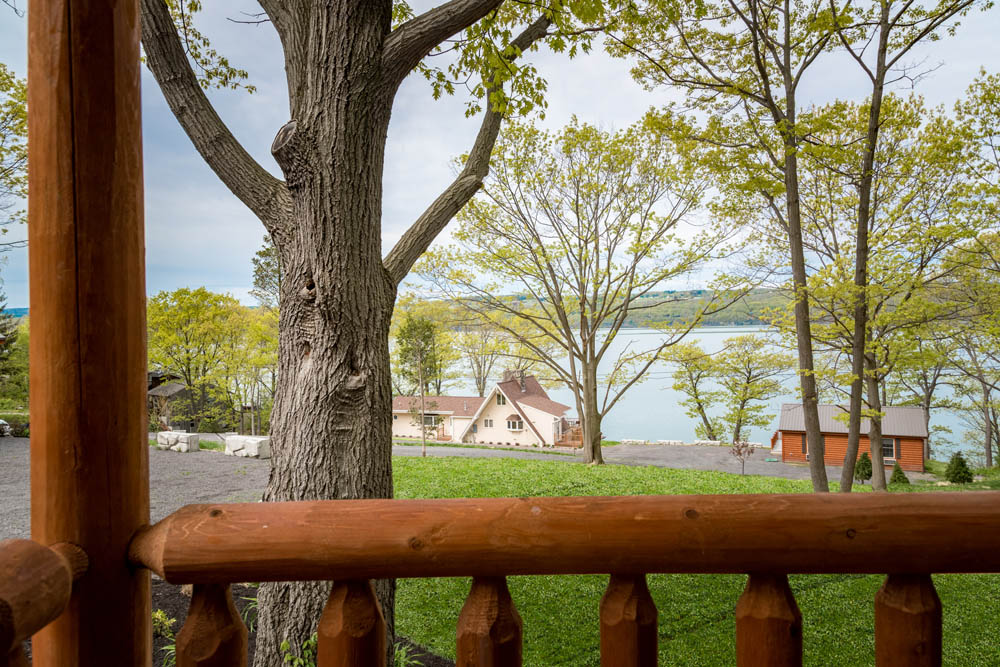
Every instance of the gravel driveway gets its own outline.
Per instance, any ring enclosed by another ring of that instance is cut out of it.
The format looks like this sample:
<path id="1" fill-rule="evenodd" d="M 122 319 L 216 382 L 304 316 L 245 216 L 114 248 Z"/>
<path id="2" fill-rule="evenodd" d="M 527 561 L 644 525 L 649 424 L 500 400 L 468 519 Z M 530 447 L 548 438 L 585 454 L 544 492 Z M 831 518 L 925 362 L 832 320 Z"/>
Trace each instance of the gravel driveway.
<path id="1" fill-rule="evenodd" d="M 182 454 L 150 448 L 151 519 L 156 521 L 187 504 L 215 502 L 252 502 L 259 499 L 269 476 L 269 462 L 265 460 L 228 457 L 218 452 L 204 451 Z M 29 536 L 29 439 L 5 437 L 0 439 L 0 539 Z M 739 464 L 725 447 L 620 445 L 603 449 L 607 463 L 688 469 L 711 470 L 739 473 Z M 574 463 L 580 458 L 535 451 L 430 446 L 427 455 L 475 458 L 513 458 Z M 746 473 L 793 479 L 810 479 L 807 466 L 764 461 L 770 456 L 769 450 L 760 450 L 746 463 Z M 397 446 L 392 447 L 394 456 L 420 456 L 420 446 Z M 839 480 L 840 468 L 827 467 L 830 481 Z M 910 479 L 930 477 L 909 472 Z"/>

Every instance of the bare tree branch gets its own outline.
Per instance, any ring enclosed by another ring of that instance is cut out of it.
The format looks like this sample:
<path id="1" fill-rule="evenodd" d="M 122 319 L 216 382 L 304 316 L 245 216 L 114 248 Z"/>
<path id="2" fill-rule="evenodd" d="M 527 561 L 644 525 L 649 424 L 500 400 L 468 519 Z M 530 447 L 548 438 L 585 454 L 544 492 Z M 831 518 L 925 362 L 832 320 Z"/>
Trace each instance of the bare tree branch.
<path id="1" fill-rule="evenodd" d="M 383 261 L 390 276 L 397 284 L 403 280 L 413 265 L 445 226 L 481 187 L 489 169 L 489 161 L 504 115 L 492 106 L 487 99 L 489 106 L 485 112 L 480 130 L 464 167 L 453 182 L 424 212 L 403 235 Z M 531 44 L 545 35 L 552 20 L 543 16 L 526 28 L 511 44 L 520 52 L 526 50 Z M 488 95 L 496 89 L 490 85 Z"/>
<path id="2" fill-rule="evenodd" d="M 291 199 L 285 184 L 258 164 L 235 138 L 218 115 L 200 86 L 187 58 L 165 0 L 141 0 L 142 24 L 142 40 L 148 64 L 174 114 L 198 151 L 223 182 L 264 224 L 272 235 L 282 236 L 281 221 L 286 219 L 291 209 Z"/>
<path id="3" fill-rule="evenodd" d="M 389 79 L 388 83 L 394 88 L 403 80 L 410 71 L 439 44 L 459 31 L 471 25 L 502 4 L 503 0 L 453 0 L 428 11 L 406 22 L 390 33 L 385 42 L 383 53 L 383 71 Z"/>

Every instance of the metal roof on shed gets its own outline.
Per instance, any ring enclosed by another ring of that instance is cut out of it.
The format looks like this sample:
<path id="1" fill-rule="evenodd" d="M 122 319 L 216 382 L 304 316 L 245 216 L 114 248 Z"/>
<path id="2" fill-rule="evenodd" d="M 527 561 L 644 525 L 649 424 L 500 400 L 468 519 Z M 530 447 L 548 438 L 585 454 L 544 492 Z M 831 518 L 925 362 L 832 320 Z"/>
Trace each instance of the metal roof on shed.
<path id="1" fill-rule="evenodd" d="M 924 409 L 916 406 L 892 406 L 883 408 L 882 431 L 884 436 L 928 438 Z M 848 406 L 820 404 L 818 408 L 821 433 L 848 434 L 847 420 Z M 778 430 L 805 432 L 802 404 L 782 404 Z M 869 419 L 862 419 L 861 434 L 867 434 L 869 430 Z"/>

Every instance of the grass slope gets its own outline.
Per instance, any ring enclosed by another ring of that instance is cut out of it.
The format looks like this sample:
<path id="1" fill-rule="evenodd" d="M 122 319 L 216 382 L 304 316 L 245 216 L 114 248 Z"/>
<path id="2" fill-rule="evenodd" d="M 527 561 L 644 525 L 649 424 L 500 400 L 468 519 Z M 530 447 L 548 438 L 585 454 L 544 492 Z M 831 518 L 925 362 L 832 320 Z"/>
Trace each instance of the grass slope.
<path id="1" fill-rule="evenodd" d="M 509 459 L 395 458 L 394 463 L 397 498 L 742 493 L 807 493 L 812 489 L 809 482 L 712 472 L 619 466 L 588 467 L 580 464 Z M 598 605 L 608 578 L 604 576 L 509 577 L 510 590 L 524 622 L 524 664 L 530 666 L 599 665 Z M 649 587 L 659 610 L 660 665 L 735 665 L 733 610 L 746 578 L 738 575 L 649 575 Z M 797 575 L 789 578 L 804 618 L 805 661 L 807 665 L 873 665 L 873 601 L 883 577 L 864 575 Z M 1000 640 L 996 638 L 995 620 L 1000 617 L 1000 575 L 944 575 L 934 577 L 944 608 L 945 665 L 1000 665 Z M 399 580 L 397 603 L 397 631 L 442 655 L 454 657 L 455 625 L 471 580 L 455 579 Z"/>

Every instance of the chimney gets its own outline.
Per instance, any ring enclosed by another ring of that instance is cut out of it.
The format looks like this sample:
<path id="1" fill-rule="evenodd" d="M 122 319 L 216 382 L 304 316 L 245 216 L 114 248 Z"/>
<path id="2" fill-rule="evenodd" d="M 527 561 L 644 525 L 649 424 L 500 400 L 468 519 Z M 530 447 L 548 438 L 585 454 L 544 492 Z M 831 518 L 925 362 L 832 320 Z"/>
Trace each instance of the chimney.
<path id="1" fill-rule="evenodd" d="M 526 391 L 525 382 L 525 375 L 524 370 L 518 370 L 517 375 L 520 383 L 520 387 L 522 392 Z"/>

